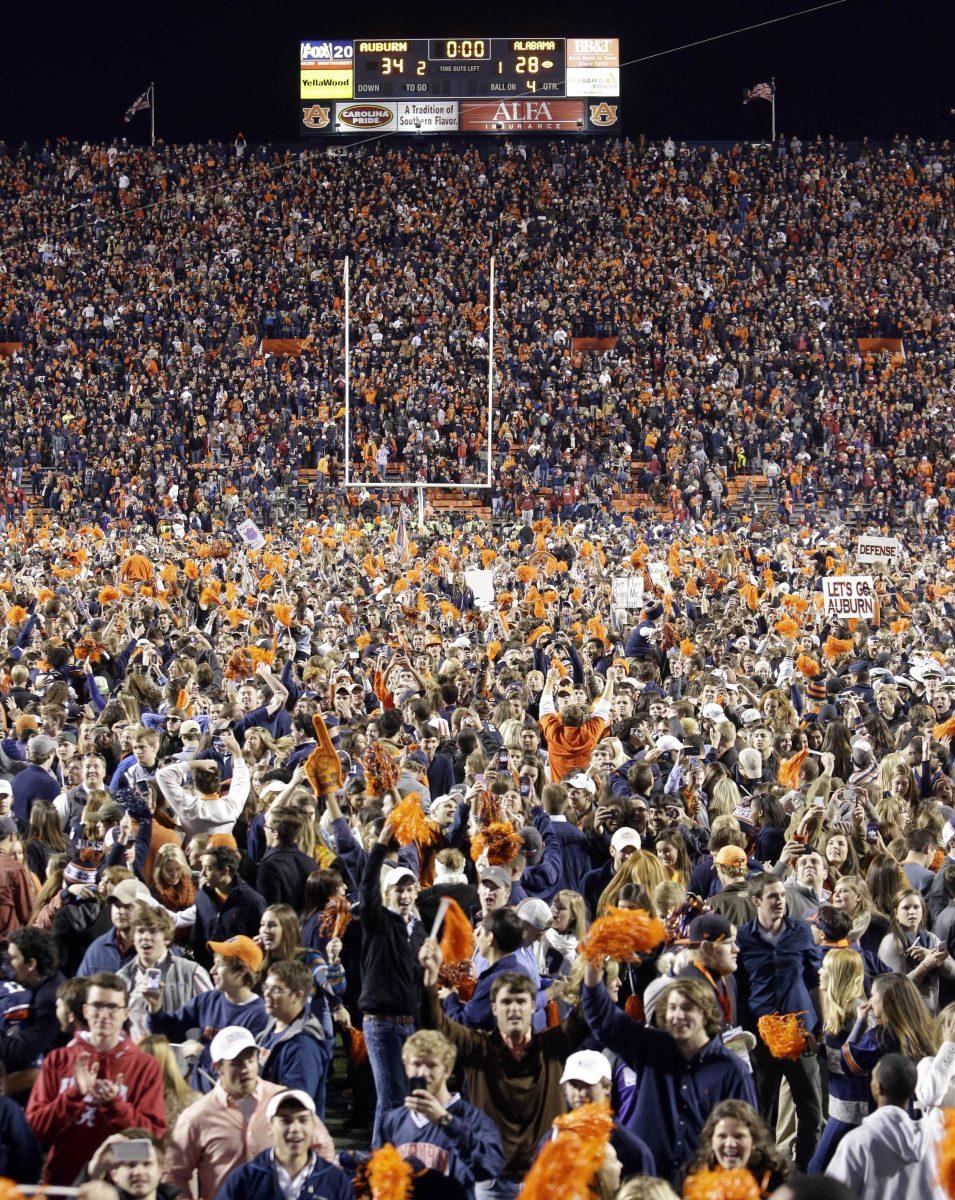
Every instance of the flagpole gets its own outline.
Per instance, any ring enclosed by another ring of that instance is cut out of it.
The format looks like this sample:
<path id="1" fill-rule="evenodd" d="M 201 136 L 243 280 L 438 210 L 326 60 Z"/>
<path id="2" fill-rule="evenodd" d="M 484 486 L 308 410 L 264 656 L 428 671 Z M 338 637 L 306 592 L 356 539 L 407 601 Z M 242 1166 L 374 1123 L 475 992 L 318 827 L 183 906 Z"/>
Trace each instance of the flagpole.
<path id="1" fill-rule="evenodd" d="M 155 147 L 155 86 L 153 81 L 150 85 L 150 102 L 151 124 L 151 146 Z"/>
<path id="2" fill-rule="evenodd" d="M 775 145 L 776 122 L 775 105 L 776 87 L 774 77 L 771 77 L 771 146 Z"/>

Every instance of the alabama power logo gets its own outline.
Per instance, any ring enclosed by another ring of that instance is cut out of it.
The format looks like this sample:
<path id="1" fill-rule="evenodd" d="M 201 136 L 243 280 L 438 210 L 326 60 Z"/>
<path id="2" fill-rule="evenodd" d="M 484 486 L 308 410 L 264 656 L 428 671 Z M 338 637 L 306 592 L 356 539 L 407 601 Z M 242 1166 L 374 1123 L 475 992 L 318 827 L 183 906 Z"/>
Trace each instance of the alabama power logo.
<path id="1" fill-rule="evenodd" d="M 610 105 L 605 102 L 598 104 L 589 105 L 590 121 L 591 125 L 599 127 L 605 127 L 617 123 L 618 105 Z"/>
<path id="2" fill-rule="evenodd" d="M 302 115 L 302 123 L 307 129 L 317 130 L 327 128 L 330 123 L 331 107 L 315 104 L 304 108 Z"/>

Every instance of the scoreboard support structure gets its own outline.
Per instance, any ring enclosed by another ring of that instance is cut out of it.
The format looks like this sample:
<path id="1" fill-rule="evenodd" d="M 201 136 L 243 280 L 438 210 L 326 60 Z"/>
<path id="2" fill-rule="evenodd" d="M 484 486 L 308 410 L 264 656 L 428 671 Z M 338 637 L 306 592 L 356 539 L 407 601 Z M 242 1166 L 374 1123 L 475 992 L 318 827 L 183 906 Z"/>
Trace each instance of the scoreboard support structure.
<path id="1" fill-rule="evenodd" d="M 456 483 L 443 481 L 397 481 L 353 479 L 351 471 L 351 412 L 350 315 L 351 300 L 350 283 L 350 256 L 345 256 L 343 270 L 344 310 L 344 364 L 345 404 L 344 489 L 389 490 L 406 490 L 413 486 L 417 492 L 418 521 L 419 531 L 424 529 L 425 489 L 449 491 L 488 491 L 493 488 L 494 372 L 495 320 L 495 260 L 493 255 L 489 261 L 489 298 L 487 389 L 487 459 L 486 476 L 483 482 Z"/>

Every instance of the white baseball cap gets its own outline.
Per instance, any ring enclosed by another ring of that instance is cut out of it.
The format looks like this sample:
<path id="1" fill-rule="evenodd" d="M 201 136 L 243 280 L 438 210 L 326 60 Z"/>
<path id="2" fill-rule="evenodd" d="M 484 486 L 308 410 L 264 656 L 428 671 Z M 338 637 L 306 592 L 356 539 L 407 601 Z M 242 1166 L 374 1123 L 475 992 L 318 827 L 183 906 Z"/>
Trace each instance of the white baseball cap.
<path id="1" fill-rule="evenodd" d="M 610 1062 L 603 1053 L 592 1050 L 583 1050 L 571 1054 L 566 1061 L 560 1082 L 580 1081 L 592 1086 L 602 1081 L 612 1079 L 612 1068 Z"/>
<path id="2" fill-rule="evenodd" d="M 758 723 L 762 721 L 762 715 L 758 709 L 751 707 L 744 710 L 741 715 L 741 721 L 744 726 Z"/>
<path id="3" fill-rule="evenodd" d="M 703 706 L 701 714 L 704 719 L 712 721 L 722 721 L 725 717 L 725 713 L 721 705 L 714 703 L 709 703 Z"/>
<path id="4" fill-rule="evenodd" d="M 670 734 L 666 734 L 656 739 L 655 748 L 664 752 L 671 752 L 681 750 L 687 747 L 679 739 Z"/>
<path id="5" fill-rule="evenodd" d="M 267 1105 L 266 1114 L 267 1120 L 271 1120 L 276 1114 L 279 1108 L 290 1101 L 316 1115 L 316 1108 L 314 1100 L 308 1093 L 298 1089 L 288 1089 L 273 1096 Z"/>
<path id="6" fill-rule="evenodd" d="M 386 891 L 392 887 L 396 886 L 406 879 L 417 882 L 417 876 L 408 867 L 402 866 L 395 866 L 390 869 L 385 876 L 383 886 Z"/>
<path id="7" fill-rule="evenodd" d="M 597 789 L 595 783 L 591 777 L 582 772 L 578 772 L 564 779 L 564 782 L 567 787 L 584 790 L 592 794 L 596 794 Z"/>
<path id="8" fill-rule="evenodd" d="M 517 908 L 517 915 L 522 922 L 529 925 L 540 933 L 549 929 L 553 923 L 553 914 L 549 905 L 544 901 L 538 898 L 530 898 L 523 901 Z"/>
<path id="9" fill-rule="evenodd" d="M 642 845 L 642 840 L 640 834 L 634 829 L 627 827 L 622 827 L 615 832 L 611 840 L 610 846 L 611 851 L 618 850 L 626 846 L 631 846 L 639 850 Z"/>
<path id="10" fill-rule="evenodd" d="M 244 1051 L 257 1046 L 254 1036 L 248 1028 L 240 1026 L 229 1026 L 220 1030 L 211 1041 L 210 1048 L 210 1057 L 213 1064 L 222 1061 L 231 1061 Z"/>

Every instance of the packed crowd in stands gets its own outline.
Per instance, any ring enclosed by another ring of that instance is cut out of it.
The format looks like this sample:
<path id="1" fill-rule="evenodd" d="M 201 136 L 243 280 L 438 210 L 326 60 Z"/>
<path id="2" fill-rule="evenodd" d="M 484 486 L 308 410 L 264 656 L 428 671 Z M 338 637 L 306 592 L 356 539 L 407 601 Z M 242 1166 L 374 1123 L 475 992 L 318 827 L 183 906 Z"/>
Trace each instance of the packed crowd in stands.
<path id="1" fill-rule="evenodd" d="M 20 344 L 0 365 L 8 541 L 0 566 L 0 938 L 0 1176 L 80 1189 L 81 1200 L 473 1200 L 942 1200 L 955 1194 L 955 553 L 953 537 L 951 160 L 948 151 L 899 138 L 890 149 L 785 141 L 774 149 L 536 143 L 510 152 L 382 145 L 341 160 L 202 148 L 54 147 L 1 154 L 3 340 Z M 474 480 L 486 469 L 487 259 L 493 248 L 500 285 L 494 523 L 449 510 L 419 526 L 401 497 L 346 502 L 342 492 L 341 256 L 353 252 L 354 476 Z M 839 492 L 899 545 L 883 564 L 860 563 Z M 755 464 L 773 481 L 774 508 L 729 514 L 723 489 Z M 824 579 L 871 577 L 871 602 L 859 616 L 830 614 Z M 304 514 L 279 518 L 276 491 L 297 489 L 299 467 L 319 467 Z M 863 358 L 856 337 L 901 337 L 904 351 Z M 604 511 L 636 483 L 656 509 Z M 261 341 L 305 338 L 301 356 L 265 355 Z M 618 339 L 595 358 L 572 344 L 581 336 Z M 525 499 L 548 484 L 557 500 L 547 516 Z M 20 518 L 27 483 L 47 504 Z M 262 526 L 250 544 L 235 529 L 248 514 Z"/>
<path id="2" fill-rule="evenodd" d="M 477 147 L 378 142 L 337 157 L 264 148 L 238 156 L 232 146 L 47 145 L 34 150 L 0 147 L 0 339 L 21 345 L 0 367 L 0 401 L 13 512 L 24 479 L 57 515 L 157 523 L 171 512 L 200 530 L 241 505 L 266 524 L 279 523 L 290 499 L 324 512 L 323 490 L 342 476 L 344 428 L 343 259 L 351 256 L 352 478 L 479 481 L 486 478 L 489 263 L 496 264 L 495 511 L 508 516 L 551 487 L 553 509 L 601 508 L 611 496 L 640 492 L 677 515 L 721 508 L 731 477 L 759 469 L 770 476 L 781 515 L 822 504 L 839 512 L 864 500 L 878 521 L 899 515 L 934 530 L 951 514 L 953 430 L 952 163 L 950 148 L 902 137 L 882 147 L 792 138 L 773 146 L 710 147 L 606 140 Z M 902 354 L 862 356 L 857 338 L 900 338 Z M 301 357 L 263 353 L 263 338 L 305 339 Z M 579 338 L 617 339 L 610 349 L 574 347 Z M 317 469 L 317 486 L 303 484 L 300 469 Z"/>

